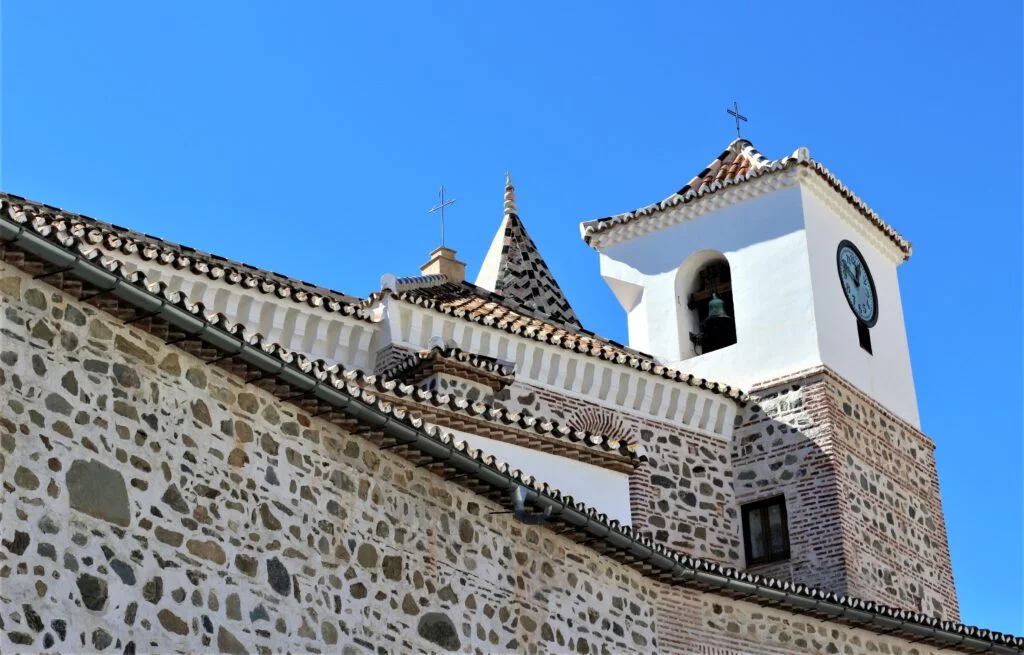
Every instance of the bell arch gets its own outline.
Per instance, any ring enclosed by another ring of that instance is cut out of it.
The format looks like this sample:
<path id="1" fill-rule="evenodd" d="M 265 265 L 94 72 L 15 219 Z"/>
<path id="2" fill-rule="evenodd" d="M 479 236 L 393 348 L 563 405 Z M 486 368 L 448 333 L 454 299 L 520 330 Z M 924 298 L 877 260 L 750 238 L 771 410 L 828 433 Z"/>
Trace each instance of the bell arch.
<path id="1" fill-rule="evenodd" d="M 680 359 L 684 360 L 727 347 L 736 343 L 735 314 L 730 263 L 723 253 L 713 250 L 701 250 L 690 255 L 678 269 L 675 286 Z"/>

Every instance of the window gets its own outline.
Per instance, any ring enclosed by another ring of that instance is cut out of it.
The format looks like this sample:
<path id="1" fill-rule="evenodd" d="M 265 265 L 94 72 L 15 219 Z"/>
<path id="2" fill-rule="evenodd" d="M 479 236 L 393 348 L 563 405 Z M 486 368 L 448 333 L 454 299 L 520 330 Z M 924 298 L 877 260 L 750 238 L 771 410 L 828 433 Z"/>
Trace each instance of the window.
<path id="1" fill-rule="evenodd" d="M 742 516 L 747 566 L 749 566 L 789 559 L 789 542 L 785 501 L 783 496 L 779 496 L 742 506 Z"/>
<path id="2" fill-rule="evenodd" d="M 867 353 L 872 354 L 872 350 L 870 334 L 868 326 L 858 320 L 857 323 L 860 345 Z"/>

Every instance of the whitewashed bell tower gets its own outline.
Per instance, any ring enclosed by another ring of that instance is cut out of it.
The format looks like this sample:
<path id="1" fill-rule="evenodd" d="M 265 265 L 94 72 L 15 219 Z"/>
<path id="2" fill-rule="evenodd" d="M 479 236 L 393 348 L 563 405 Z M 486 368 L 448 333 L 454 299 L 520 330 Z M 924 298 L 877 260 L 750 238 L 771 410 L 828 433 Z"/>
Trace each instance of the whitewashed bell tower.
<path id="1" fill-rule="evenodd" d="M 747 140 L 737 139 L 701 173 L 667 200 L 627 213 L 582 224 L 583 239 L 600 253 L 600 272 L 628 314 L 629 345 L 681 370 L 749 389 L 777 378 L 824 365 L 917 428 L 919 421 L 896 268 L 910 256 L 911 246 L 803 148 L 780 160 L 767 160 Z M 729 317 L 734 320 L 735 343 L 712 351 L 704 347 L 709 299 L 723 296 Z"/>

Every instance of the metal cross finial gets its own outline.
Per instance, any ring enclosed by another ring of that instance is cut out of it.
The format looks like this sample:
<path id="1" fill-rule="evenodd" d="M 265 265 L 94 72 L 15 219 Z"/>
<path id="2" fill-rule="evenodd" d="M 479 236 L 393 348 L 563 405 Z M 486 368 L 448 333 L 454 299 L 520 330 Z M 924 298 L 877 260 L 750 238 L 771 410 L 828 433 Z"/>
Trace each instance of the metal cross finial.
<path id="1" fill-rule="evenodd" d="M 727 109 L 727 113 L 733 116 L 736 122 L 737 138 L 741 138 L 740 129 L 740 121 L 747 122 L 747 118 L 739 113 L 738 103 L 734 101 L 734 109 Z"/>
<path id="2" fill-rule="evenodd" d="M 445 189 L 442 183 L 439 193 L 440 202 L 430 209 L 428 213 L 440 213 L 441 221 L 441 246 L 445 247 L 445 229 L 444 225 L 445 209 L 456 202 L 455 198 L 445 200 Z"/>

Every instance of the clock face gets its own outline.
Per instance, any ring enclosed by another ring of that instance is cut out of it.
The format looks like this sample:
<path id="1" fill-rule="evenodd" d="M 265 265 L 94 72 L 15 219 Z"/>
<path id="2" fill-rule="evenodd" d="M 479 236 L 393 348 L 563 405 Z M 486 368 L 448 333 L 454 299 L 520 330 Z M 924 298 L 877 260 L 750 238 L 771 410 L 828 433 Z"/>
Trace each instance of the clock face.
<path id="1" fill-rule="evenodd" d="M 843 240 L 839 245 L 837 253 L 838 273 L 845 296 L 852 310 L 859 320 L 870 328 L 877 322 L 878 310 L 876 290 L 873 279 L 861 253 L 854 244 L 847 240 Z"/>

